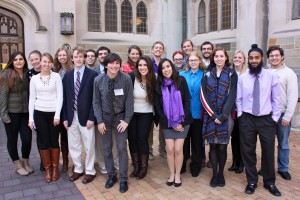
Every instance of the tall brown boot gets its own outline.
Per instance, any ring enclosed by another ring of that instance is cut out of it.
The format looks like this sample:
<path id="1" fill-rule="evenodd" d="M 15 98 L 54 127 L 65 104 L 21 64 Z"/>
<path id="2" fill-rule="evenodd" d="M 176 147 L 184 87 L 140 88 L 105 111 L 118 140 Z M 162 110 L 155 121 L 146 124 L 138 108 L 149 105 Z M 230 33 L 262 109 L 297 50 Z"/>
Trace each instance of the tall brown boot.
<path id="1" fill-rule="evenodd" d="M 139 154 L 139 170 L 136 176 L 136 179 L 142 179 L 146 176 L 147 172 L 148 165 L 149 155 L 150 154 Z"/>
<path id="2" fill-rule="evenodd" d="M 59 171 L 58 167 L 59 163 L 60 149 L 61 148 L 54 148 L 56 149 L 51 149 L 51 155 L 52 169 L 52 173 L 51 178 L 52 176 L 52 181 L 55 181 L 59 179 Z"/>
<path id="3" fill-rule="evenodd" d="M 131 179 L 132 178 L 136 177 L 138 172 L 138 169 L 139 165 L 138 167 L 139 162 L 138 153 L 131 153 L 131 156 L 132 164 L 134 168 L 130 175 Z"/>
<path id="4" fill-rule="evenodd" d="M 63 162 L 62 169 L 63 172 L 67 172 L 68 170 L 68 160 L 69 162 L 68 158 L 68 156 L 69 150 L 68 152 L 68 147 L 67 143 L 63 142 L 61 142 L 61 149 Z"/>
<path id="5" fill-rule="evenodd" d="M 51 182 L 52 178 L 51 177 L 51 162 L 50 149 L 45 149 L 47 150 L 40 150 L 40 154 L 42 159 L 45 170 L 45 180 L 47 183 Z"/>

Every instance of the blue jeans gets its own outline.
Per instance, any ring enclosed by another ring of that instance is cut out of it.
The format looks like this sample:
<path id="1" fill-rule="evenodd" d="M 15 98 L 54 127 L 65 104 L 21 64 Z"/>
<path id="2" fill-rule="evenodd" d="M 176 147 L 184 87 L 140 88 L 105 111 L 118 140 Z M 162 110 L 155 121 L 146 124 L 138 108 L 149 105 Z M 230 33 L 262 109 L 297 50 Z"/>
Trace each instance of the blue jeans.
<path id="1" fill-rule="evenodd" d="M 290 133 L 291 125 L 289 122 L 288 126 L 282 126 L 281 124 L 284 113 L 282 113 L 277 123 L 276 130 L 277 128 L 276 132 L 278 141 L 278 159 L 277 157 L 278 165 L 278 171 L 283 172 L 288 172 L 289 157 L 290 151 L 289 144 L 288 142 Z"/>

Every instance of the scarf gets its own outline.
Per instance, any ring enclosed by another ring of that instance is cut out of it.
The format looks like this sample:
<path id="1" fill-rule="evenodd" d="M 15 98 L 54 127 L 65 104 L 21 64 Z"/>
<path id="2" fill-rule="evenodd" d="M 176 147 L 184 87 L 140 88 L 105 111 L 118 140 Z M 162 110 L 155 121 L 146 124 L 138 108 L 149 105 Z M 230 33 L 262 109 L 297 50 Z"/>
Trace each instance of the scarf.
<path id="1" fill-rule="evenodd" d="M 211 71 L 210 70 L 210 75 L 209 77 L 208 75 L 206 88 L 208 89 L 207 97 L 210 102 L 213 109 L 217 115 L 221 114 L 222 112 L 223 107 L 227 99 L 229 87 L 230 85 L 230 69 L 228 66 L 224 66 L 224 67 L 220 75 L 219 80 L 218 81 L 216 67 L 213 67 Z M 206 137 L 210 135 L 223 135 L 227 137 L 228 129 L 228 122 L 227 120 L 223 122 L 223 123 L 219 125 L 215 123 L 213 119 L 205 112 L 204 120 L 203 133 L 204 137 Z"/>
<path id="2" fill-rule="evenodd" d="M 184 111 L 183 107 L 181 94 L 179 90 L 176 87 L 171 79 L 168 80 L 164 79 L 164 83 L 161 87 L 163 98 L 163 105 L 164 113 L 166 116 L 168 120 L 168 127 L 170 128 L 174 128 L 180 123 L 184 121 Z M 169 89 L 170 86 L 170 91 Z"/>

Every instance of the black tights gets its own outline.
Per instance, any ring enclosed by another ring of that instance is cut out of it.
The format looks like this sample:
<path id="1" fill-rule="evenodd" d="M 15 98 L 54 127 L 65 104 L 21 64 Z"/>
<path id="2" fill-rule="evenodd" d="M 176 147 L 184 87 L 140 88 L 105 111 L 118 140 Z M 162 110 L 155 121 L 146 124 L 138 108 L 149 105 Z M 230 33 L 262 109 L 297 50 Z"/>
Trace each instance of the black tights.
<path id="1" fill-rule="evenodd" d="M 227 144 L 210 144 L 210 150 L 209 155 L 212 166 L 213 172 L 213 176 L 217 176 L 218 174 L 222 176 L 223 176 L 224 168 L 226 163 L 227 157 Z"/>

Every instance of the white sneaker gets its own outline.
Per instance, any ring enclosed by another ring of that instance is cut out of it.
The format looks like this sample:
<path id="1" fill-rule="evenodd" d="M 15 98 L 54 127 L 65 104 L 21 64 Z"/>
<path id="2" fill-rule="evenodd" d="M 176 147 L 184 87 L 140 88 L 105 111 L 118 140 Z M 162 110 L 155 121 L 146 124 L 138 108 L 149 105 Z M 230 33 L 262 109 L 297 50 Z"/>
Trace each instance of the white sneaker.
<path id="1" fill-rule="evenodd" d="M 100 167 L 100 172 L 103 174 L 107 174 L 107 170 L 106 170 L 105 166 L 101 166 L 103 167 Z"/>

